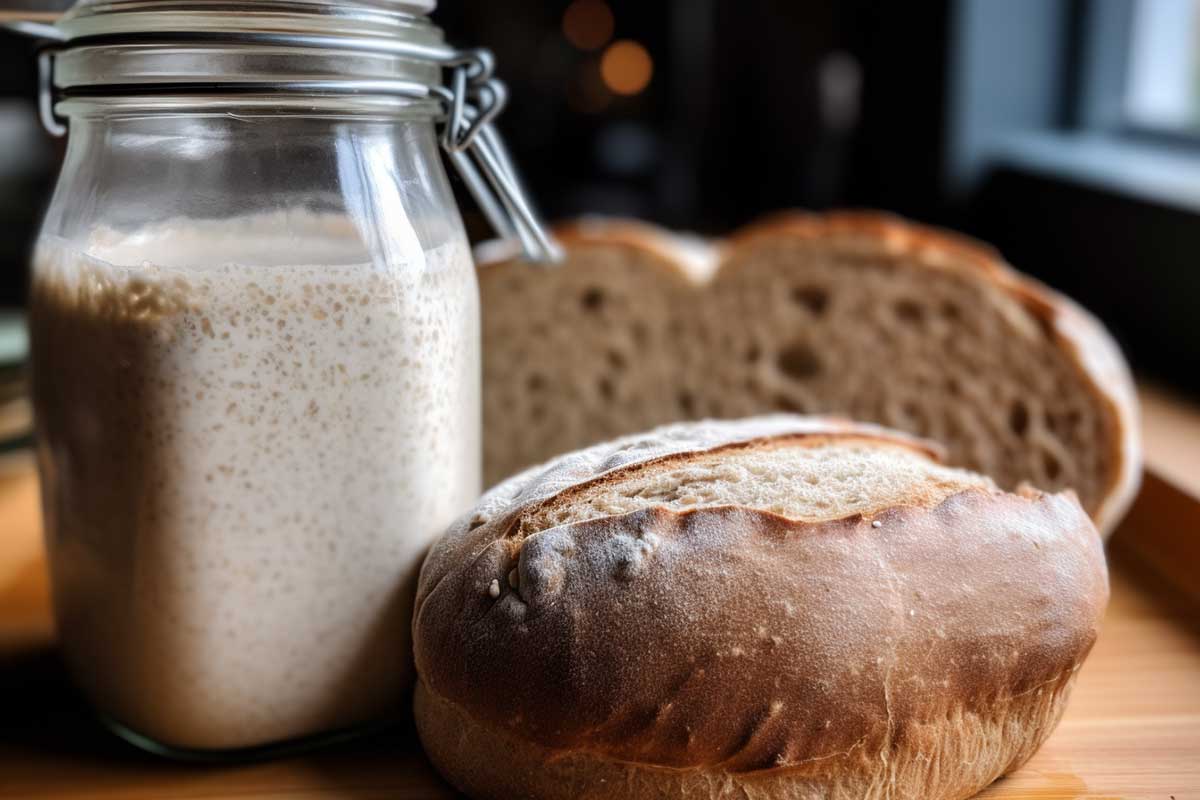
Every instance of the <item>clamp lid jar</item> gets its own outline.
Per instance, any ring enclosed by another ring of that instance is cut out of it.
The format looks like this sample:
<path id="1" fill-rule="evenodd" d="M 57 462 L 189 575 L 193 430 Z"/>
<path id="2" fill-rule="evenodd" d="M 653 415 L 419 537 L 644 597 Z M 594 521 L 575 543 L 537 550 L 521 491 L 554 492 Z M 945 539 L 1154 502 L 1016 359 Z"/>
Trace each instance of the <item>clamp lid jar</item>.
<path id="1" fill-rule="evenodd" d="M 497 227 L 544 261 L 556 256 L 490 123 L 505 99 L 486 52 L 448 49 L 421 2 L 270 2 L 238 3 L 122 1 L 81 3 L 58 24 L 41 53 L 46 127 L 69 134 L 65 162 L 35 250 L 30 311 L 34 398 L 49 559 L 62 650 L 77 681 L 116 729 L 143 746 L 177 755 L 219 757 L 291 748 L 373 725 L 403 705 L 411 680 L 409 621 L 415 573 L 430 542 L 479 492 L 479 319 L 474 267 L 438 151 L 446 152 Z"/>

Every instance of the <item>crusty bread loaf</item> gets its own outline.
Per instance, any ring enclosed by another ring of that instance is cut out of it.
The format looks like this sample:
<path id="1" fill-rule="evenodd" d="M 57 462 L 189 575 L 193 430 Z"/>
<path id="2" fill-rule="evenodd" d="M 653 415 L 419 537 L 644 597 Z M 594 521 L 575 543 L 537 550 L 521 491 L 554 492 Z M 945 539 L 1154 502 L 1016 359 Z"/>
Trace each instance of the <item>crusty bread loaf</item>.
<path id="1" fill-rule="evenodd" d="M 644 223 L 588 221 L 558 229 L 568 257 L 562 268 L 547 271 L 513 259 L 483 264 L 480 274 L 483 301 L 485 474 L 488 484 L 558 453 L 675 420 L 783 411 L 844 414 L 933 438 L 947 446 L 950 463 L 983 472 L 1010 490 L 1027 481 L 1049 490 L 1073 488 L 1103 531 L 1111 530 L 1135 492 L 1141 470 L 1135 400 L 1127 368 L 1111 338 L 1092 317 L 1064 298 L 1018 274 L 986 248 L 960 238 L 875 214 L 804 215 L 792 212 L 752 226 L 705 254 Z"/>
<path id="2" fill-rule="evenodd" d="M 418 680 L 414 702 L 418 731 L 434 764 L 453 784 L 476 798 L 763 798 L 801 800 L 964 799 L 1027 760 L 1058 722 L 1078 669 L 1093 644 L 1108 594 L 1101 539 L 1072 494 L 1003 493 L 986 477 L 937 464 L 921 443 L 879 428 L 781 415 L 739 422 L 684 423 L 570 454 L 497 485 L 433 547 L 420 576 L 413 631 Z"/>

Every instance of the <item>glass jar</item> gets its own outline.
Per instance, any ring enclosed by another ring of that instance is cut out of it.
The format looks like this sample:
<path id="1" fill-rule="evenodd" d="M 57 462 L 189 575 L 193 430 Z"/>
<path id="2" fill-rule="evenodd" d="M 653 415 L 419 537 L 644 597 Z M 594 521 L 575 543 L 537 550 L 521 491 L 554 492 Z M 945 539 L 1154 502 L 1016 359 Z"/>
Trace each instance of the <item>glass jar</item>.
<path id="1" fill-rule="evenodd" d="M 80 4 L 58 26 L 66 40 L 52 57 L 58 116 L 71 129 L 66 159 L 35 250 L 30 305 L 34 395 L 48 554 L 62 651 L 76 680 L 115 729 L 143 746 L 183 755 L 226 754 L 338 734 L 385 718 L 404 702 L 411 684 L 410 616 L 416 574 L 429 541 L 474 500 L 480 488 L 480 358 L 477 286 L 467 241 L 439 156 L 435 122 L 445 108 L 439 77 L 453 56 L 425 16 L 432 2 L 258 2 L 233 15 L 229 3 L 122 1 Z M 459 132 L 484 115 L 468 105 Z"/>

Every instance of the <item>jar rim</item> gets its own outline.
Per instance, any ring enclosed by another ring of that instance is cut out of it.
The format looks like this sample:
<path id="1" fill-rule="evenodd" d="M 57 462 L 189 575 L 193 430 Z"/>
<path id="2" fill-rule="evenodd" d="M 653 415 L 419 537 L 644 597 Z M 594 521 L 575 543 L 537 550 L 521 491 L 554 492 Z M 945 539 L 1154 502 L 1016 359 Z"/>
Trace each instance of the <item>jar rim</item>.
<path id="1" fill-rule="evenodd" d="M 78 0 L 56 24 L 66 40 L 93 35 L 171 30 L 176 31 L 297 31 L 394 35 L 400 29 L 432 12 L 436 6 L 436 0 L 257 0 L 250 2 L 235 0 Z"/>
<path id="2" fill-rule="evenodd" d="M 427 87 L 441 87 L 441 69 L 454 51 L 446 46 L 441 29 L 416 12 L 434 5 L 428 0 L 260 0 L 250 3 L 233 0 L 81 0 L 57 25 L 64 38 L 54 49 L 54 87 L 68 91 L 109 87 L 118 95 L 126 90 L 188 84 L 197 88 L 276 83 L 285 88 L 298 82 L 370 82 L 399 81 Z"/>
<path id="3" fill-rule="evenodd" d="M 73 96 L 57 102 L 54 107 L 56 114 L 70 118 L 138 119 L 148 117 L 172 117 L 235 116 L 241 119 L 287 116 L 364 121 L 372 119 L 390 121 L 402 119 L 431 123 L 443 115 L 437 102 L 384 94 L 346 96 L 336 95 L 290 95 L 283 97 L 276 93 L 236 94 L 208 94 L 128 96 Z"/>

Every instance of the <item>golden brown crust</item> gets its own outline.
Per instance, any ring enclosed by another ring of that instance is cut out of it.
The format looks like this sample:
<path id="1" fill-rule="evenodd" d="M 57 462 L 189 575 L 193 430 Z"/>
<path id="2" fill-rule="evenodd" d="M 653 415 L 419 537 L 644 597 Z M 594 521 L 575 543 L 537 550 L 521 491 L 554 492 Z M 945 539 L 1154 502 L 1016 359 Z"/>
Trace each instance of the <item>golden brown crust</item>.
<path id="1" fill-rule="evenodd" d="M 967 489 L 931 507 L 921 502 L 839 519 L 805 523 L 739 505 L 678 512 L 659 507 L 552 527 L 517 538 L 504 538 L 532 508 L 565 500 L 573 486 L 591 479 L 613 479 L 608 460 L 574 463 L 567 456 L 561 468 L 528 473 L 494 489 L 499 501 L 473 525 L 469 515 L 436 545 L 422 572 L 414 624 L 419 726 L 436 764 L 476 796 L 499 796 L 511 790 L 538 797 L 639 797 L 667 791 L 689 797 L 731 797 L 748 784 L 788 797 L 966 797 L 1027 758 L 1055 725 L 1075 673 L 1094 642 L 1108 592 L 1101 540 L 1073 496 Z M 654 453 L 613 468 L 670 469 L 699 453 L 686 445 L 678 456 Z M 780 431 L 741 446 L 761 448 L 803 446 L 807 439 Z M 528 763 L 496 768 L 484 741 Z M 594 781 L 622 779 L 619 791 Z"/>
<path id="2" fill-rule="evenodd" d="M 951 259 L 990 275 L 1011 271 L 1003 262 L 998 252 L 986 244 L 963 235 L 911 222 L 900 217 L 882 212 L 866 210 L 846 210 L 818 214 L 796 210 L 773 213 L 734 232 L 729 239 L 732 248 L 781 235 L 823 241 L 839 238 L 874 244 L 894 254 L 923 256 L 932 262 Z"/>
<path id="3" fill-rule="evenodd" d="M 624 761 L 680 768 L 718 766 L 729 772 L 753 772 L 822 761 L 858 751 L 894 753 L 915 730 L 953 713 L 983 716 L 1045 686 L 1066 684 L 1094 642 L 1108 590 L 1099 540 L 1079 506 L 1064 496 L 1022 497 L 969 490 L 930 510 L 905 506 L 877 515 L 879 529 L 859 516 L 821 523 L 794 522 L 769 513 L 728 506 L 680 513 L 657 509 L 563 526 L 525 538 L 516 554 L 499 540 L 449 574 L 424 600 L 414 624 L 419 672 L 430 690 L 466 708 L 475 717 L 560 752 L 581 750 Z M 493 579 L 504 587 L 497 599 L 487 591 Z M 516 568 L 518 589 L 506 578 Z"/>
<path id="4" fill-rule="evenodd" d="M 568 247 L 590 244 L 618 244 L 632 248 L 648 250 L 655 253 L 663 260 L 672 263 L 676 262 L 672 236 L 668 231 L 655 225 L 627 218 L 614 218 L 608 219 L 592 218 L 567 221 L 554 225 L 553 234 L 559 242 Z"/>
<path id="5" fill-rule="evenodd" d="M 701 800 L 768 798 L 775 800 L 898 800 L 905 797 L 926 800 L 966 800 L 995 777 L 1016 770 L 1031 756 L 1058 723 L 1074 682 L 1073 676 L 1060 685 L 1052 685 L 985 718 L 964 715 L 937 721 L 921 734 L 922 758 L 910 759 L 885 758 L 861 751 L 853 759 L 816 762 L 799 769 L 781 769 L 753 772 L 728 772 L 718 768 L 672 769 L 616 760 L 584 751 L 569 753 L 552 750 L 472 717 L 462 708 L 431 692 L 418 680 L 414 696 L 414 711 L 420 737 L 430 760 L 465 794 L 481 800 L 509 800 L 515 797 L 543 800 L 627 800 L 644 797 Z M 954 736 L 936 732 L 939 727 L 953 727 Z"/>
<path id="6" fill-rule="evenodd" d="M 682 283 L 695 285 L 704 271 L 687 268 L 687 259 L 682 255 L 682 241 L 665 229 L 639 220 L 620 218 L 585 218 L 561 222 L 553 226 L 552 235 L 561 246 L 574 250 L 582 250 L 591 247 L 603 248 L 608 253 L 614 248 L 629 250 L 642 257 L 649 256 L 652 267 L 660 270 L 671 279 Z M 531 264 L 513 253 L 505 251 L 499 258 L 486 258 L 480 262 L 481 279 L 493 279 L 496 273 L 513 268 L 528 269 Z"/>

